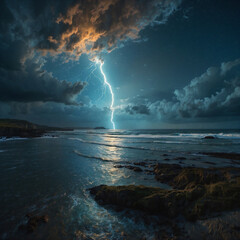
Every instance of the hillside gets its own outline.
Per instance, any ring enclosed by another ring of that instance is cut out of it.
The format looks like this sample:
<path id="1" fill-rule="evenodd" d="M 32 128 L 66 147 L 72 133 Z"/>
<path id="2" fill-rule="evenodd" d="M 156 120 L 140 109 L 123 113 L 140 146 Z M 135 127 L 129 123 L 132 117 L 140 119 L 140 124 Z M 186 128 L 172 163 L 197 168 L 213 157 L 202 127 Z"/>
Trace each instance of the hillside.
<path id="1" fill-rule="evenodd" d="M 0 137 L 4 137 L 8 138 L 13 137 L 39 137 L 43 135 L 45 133 L 49 131 L 66 130 L 73 130 L 71 129 L 67 129 L 52 127 L 43 126 L 32 123 L 24 120 L 10 119 L 0 119 Z"/>
<path id="2" fill-rule="evenodd" d="M 13 128 L 28 129 L 42 129 L 43 127 L 39 125 L 35 124 L 32 123 L 24 120 L 10 119 L 0 119 L 0 128 L 5 128 L 5 127 L 9 128 Z"/>

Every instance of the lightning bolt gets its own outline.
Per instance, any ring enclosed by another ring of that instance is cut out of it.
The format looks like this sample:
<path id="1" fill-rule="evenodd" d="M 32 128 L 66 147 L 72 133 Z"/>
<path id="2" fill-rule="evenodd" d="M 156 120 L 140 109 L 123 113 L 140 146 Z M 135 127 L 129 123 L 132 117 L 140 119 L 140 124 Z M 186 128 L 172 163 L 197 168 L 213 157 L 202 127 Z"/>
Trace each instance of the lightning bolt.
<path id="1" fill-rule="evenodd" d="M 110 107 L 111 113 L 111 122 L 114 130 L 115 130 L 114 115 L 114 94 L 112 90 L 112 88 L 106 77 L 105 73 L 104 73 L 102 68 L 104 63 L 103 61 L 99 59 L 95 59 L 95 62 L 98 64 L 100 64 L 100 71 L 103 76 L 104 80 L 104 85 L 105 83 L 108 87 L 111 94 L 111 100 L 112 98 Z"/>

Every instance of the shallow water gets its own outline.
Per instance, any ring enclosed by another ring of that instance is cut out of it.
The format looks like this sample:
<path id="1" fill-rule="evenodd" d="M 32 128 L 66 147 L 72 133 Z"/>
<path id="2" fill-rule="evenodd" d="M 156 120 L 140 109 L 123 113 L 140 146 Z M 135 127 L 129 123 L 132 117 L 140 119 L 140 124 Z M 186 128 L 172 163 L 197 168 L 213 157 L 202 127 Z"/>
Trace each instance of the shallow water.
<path id="1" fill-rule="evenodd" d="M 110 208 L 104 208 L 98 205 L 89 194 L 88 188 L 102 184 L 114 185 L 139 184 L 166 188 L 167 186 L 154 180 L 154 176 L 143 173 L 136 173 L 127 169 L 114 168 L 114 164 L 123 164 L 127 161 L 134 162 L 156 160 L 164 163 L 166 158 L 170 159 L 167 163 L 179 163 L 186 166 L 191 165 L 207 167 L 205 162 L 209 161 L 220 166 L 227 166 L 233 164 L 230 160 L 213 158 L 199 154 L 199 152 L 240 152 L 240 131 L 229 130 L 225 131 L 208 130 L 204 131 L 190 130 L 183 131 L 175 130 L 137 130 L 133 131 L 89 130 L 77 130 L 79 131 L 53 133 L 56 137 L 46 137 L 30 139 L 22 139 L 0 140 L 0 178 L 1 182 L 0 189 L 0 239 L 84 239 L 84 237 L 91 239 L 122 239 L 122 232 L 126 233 L 129 239 L 139 239 L 145 236 L 148 240 L 153 236 L 155 227 L 151 218 L 141 217 L 141 213 L 131 211 L 117 212 Z M 40 225 L 33 234 L 27 234 L 18 230 L 19 225 L 26 222 L 25 214 L 32 213 L 38 215 L 49 214 L 49 223 Z M 213 141 L 202 138 L 208 134 L 216 137 Z M 188 160 L 180 161 L 173 159 L 182 155 Z M 170 156 L 162 156 L 166 153 Z"/>

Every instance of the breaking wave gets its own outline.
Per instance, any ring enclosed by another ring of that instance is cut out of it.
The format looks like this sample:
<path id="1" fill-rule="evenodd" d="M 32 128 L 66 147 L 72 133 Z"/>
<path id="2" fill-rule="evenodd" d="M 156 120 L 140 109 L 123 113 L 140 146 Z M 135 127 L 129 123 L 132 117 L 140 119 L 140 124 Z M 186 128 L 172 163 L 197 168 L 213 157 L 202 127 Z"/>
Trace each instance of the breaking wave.
<path id="1" fill-rule="evenodd" d="M 119 145 L 104 143 L 92 141 L 87 141 L 80 138 L 70 138 L 68 139 L 75 140 L 85 143 L 99 145 L 111 147 L 122 148 L 133 149 L 137 150 L 152 151 L 159 151 L 161 150 L 148 148 L 141 147 L 137 147 L 129 146 Z"/>
<path id="2" fill-rule="evenodd" d="M 26 140 L 30 138 L 13 137 L 9 138 L 3 137 L 1 138 L 0 139 L 0 143 L 2 141 L 3 142 L 8 141 L 21 140 Z"/>
<path id="3" fill-rule="evenodd" d="M 120 135 L 118 136 L 109 134 L 105 135 L 106 137 L 113 138 L 138 138 L 153 139 L 172 138 L 190 138 L 201 139 L 205 137 L 210 135 L 216 138 L 216 139 L 220 138 L 227 139 L 240 139 L 240 134 L 238 133 L 178 133 L 174 134 L 134 134 Z"/>
<path id="4" fill-rule="evenodd" d="M 106 161 L 109 162 L 113 162 L 113 160 L 102 158 L 103 157 L 93 156 L 87 155 L 82 153 L 77 150 L 74 150 L 75 153 L 80 156 L 87 158 L 100 160 L 106 162 Z"/>

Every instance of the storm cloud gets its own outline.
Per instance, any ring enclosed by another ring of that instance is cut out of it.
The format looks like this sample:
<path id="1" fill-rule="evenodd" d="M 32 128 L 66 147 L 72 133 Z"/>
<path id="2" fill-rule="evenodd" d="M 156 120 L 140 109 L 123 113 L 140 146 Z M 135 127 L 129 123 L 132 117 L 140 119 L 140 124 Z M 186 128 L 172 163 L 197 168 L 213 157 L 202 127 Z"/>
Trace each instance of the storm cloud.
<path id="1" fill-rule="evenodd" d="M 1 1 L 0 6 L 4 11 L 0 18 L 1 21 L 0 28 L 0 101 L 3 102 L 53 102 L 63 103 L 69 105 L 80 105 L 75 99 L 85 86 L 85 83 L 80 81 L 73 83 L 65 81 L 61 81 L 54 77 L 51 73 L 44 70 L 45 61 L 38 53 L 34 51 L 33 45 L 34 41 L 34 31 L 28 25 L 28 20 L 24 16 L 26 10 L 17 5 L 13 8 L 10 7 L 12 2 Z"/>
<path id="2" fill-rule="evenodd" d="M 149 115 L 150 113 L 149 109 L 146 105 L 142 104 L 140 105 L 128 105 L 125 109 L 126 112 L 132 115 L 134 114 L 138 114 Z"/>
<path id="3" fill-rule="evenodd" d="M 2 10 L 0 28 L 0 101 L 5 102 L 54 102 L 67 104 L 78 105 L 79 103 L 75 100 L 86 84 L 80 81 L 73 83 L 65 81 L 61 81 L 55 77 L 51 73 L 44 70 L 45 61 L 44 54 L 49 52 L 50 56 L 63 53 L 65 56 L 60 55 L 66 60 L 78 58 L 81 54 L 86 53 L 91 57 L 104 51 L 108 52 L 119 46 L 124 42 L 130 39 L 138 39 L 140 31 L 150 24 L 155 24 L 164 23 L 179 4 L 181 0 L 146 0 L 132 0 L 128 1 L 112 0 L 93 1 L 89 0 L 83 1 L 55 1 L 51 0 L 38 2 L 26 0 L 22 1 L 1 1 L 0 6 Z"/>
<path id="4" fill-rule="evenodd" d="M 186 86 L 182 89 L 174 91 L 174 96 L 172 101 L 162 100 L 149 104 L 149 107 L 152 113 L 157 114 L 161 118 L 173 119 L 174 118 L 205 118 L 231 116 L 240 116 L 240 59 L 236 59 L 238 60 L 222 63 L 220 67 L 211 67 L 207 69 L 207 71 L 200 76 L 195 78 Z"/>
<path id="5" fill-rule="evenodd" d="M 119 115 L 126 113 L 133 116 L 141 114 L 147 116 L 145 117 L 151 116 L 156 119 L 168 120 L 193 119 L 204 119 L 231 117 L 240 117 L 240 59 L 228 62 L 224 62 L 218 67 L 209 67 L 202 75 L 191 80 L 190 83 L 181 89 L 176 89 L 172 97 L 172 100 L 160 99 L 154 102 L 147 101 L 147 99 L 138 96 L 136 105 L 136 98 L 129 99 L 127 103 L 122 105 L 118 110 Z"/>
<path id="6" fill-rule="evenodd" d="M 92 57 L 99 55 L 103 52 L 109 52 L 118 47 L 128 40 L 135 40 L 140 38 L 139 34 L 146 26 L 165 23 L 170 15 L 176 10 L 181 1 L 179 0 L 131 0 L 127 1 L 123 0 L 107 0 L 95 1 L 88 0 L 84 1 L 78 1 L 68 7 L 66 11 L 60 12 L 58 16 L 55 20 L 54 25 L 57 25 L 51 35 L 45 35 L 44 39 L 38 45 L 39 49 L 57 53 L 62 53 L 62 52 L 71 54 L 75 57 L 77 57 L 84 53 L 88 54 Z"/>
<path id="7" fill-rule="evenodd" d="M 46 102 L 56 102 L 75 105 L 79 105 L 74 99 L 81 91 L 84 87 L 86 83 L 79 82 L 73 83 L 65 81 L 60 81 L 52 76 L 52 74 L 45 71 L 41 69 L 39 64 L 32 61 L 27 60 L 24 65 L 24 70 L 16 71 L 9 71 L 5 69 L 0 69 L 0 101 L 7 102 L 13 101 L 20 102 L 33 102 L 37 101 Z"/>

